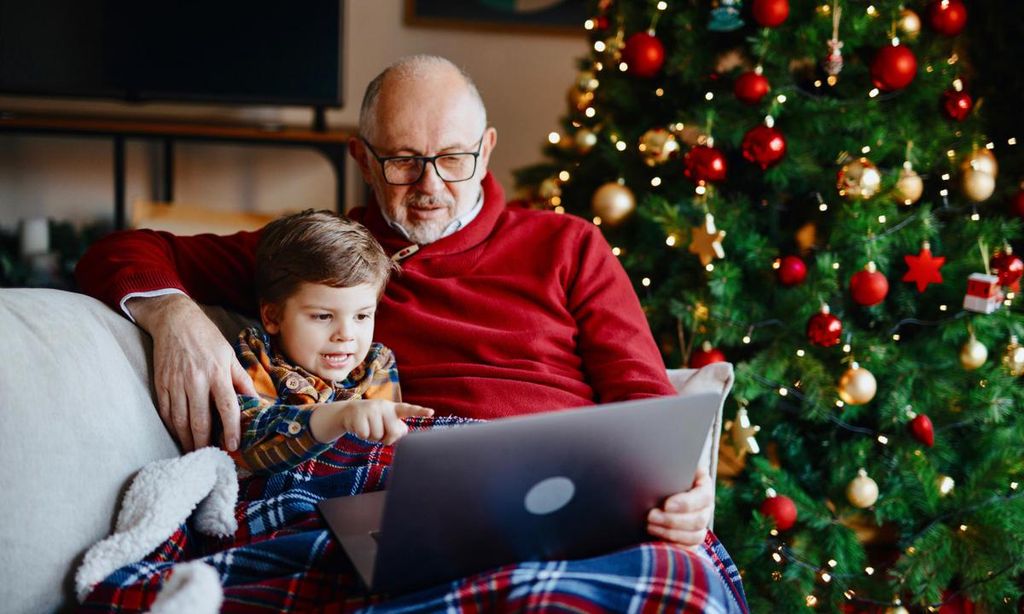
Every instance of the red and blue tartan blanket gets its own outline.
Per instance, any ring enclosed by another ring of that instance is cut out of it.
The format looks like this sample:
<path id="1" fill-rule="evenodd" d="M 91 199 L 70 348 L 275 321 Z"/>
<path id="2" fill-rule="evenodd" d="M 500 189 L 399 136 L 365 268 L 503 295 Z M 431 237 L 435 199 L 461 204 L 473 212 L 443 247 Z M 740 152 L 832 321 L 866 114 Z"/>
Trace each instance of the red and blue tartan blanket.
<path id="1" fill-rule="evenodd" d="M 650 542 L 590 559 L 523 563 L 505 566 L 397 598 L 366 594 L 353 568 L 316 509 L 323 499 L 380 490 L 386 486 L 394 448 L 346 436 L 334 448 L 281 474 L 242 478 L 235 513 L 239 529 L 232 538 L 220 539 L 204 535 L 187 522 L 143 560 L 121 567 L 95 586 L 80 607 L 84 612 L 140 612 L 148 610 L 176 564 L 200 559 L 218 571 L 224 594 L 222 612 L 439 612 L 460 613 L 495 612 L 748 612 L 738 570 L 721 543 L 710 531 L 703 547 L 691 550 L 663 542 Z M 464 421 L 455 418 L 419 419 L 410 428 L 446 428 Z"/>

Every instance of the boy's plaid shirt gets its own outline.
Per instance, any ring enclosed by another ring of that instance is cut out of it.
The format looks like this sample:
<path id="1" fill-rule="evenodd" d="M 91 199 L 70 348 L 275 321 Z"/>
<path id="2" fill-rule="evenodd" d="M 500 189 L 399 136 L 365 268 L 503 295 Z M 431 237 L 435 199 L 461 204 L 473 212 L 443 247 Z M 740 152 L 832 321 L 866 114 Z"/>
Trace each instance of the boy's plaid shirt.
<path id="1" fill-rule="evenodd" d="M 278 473 L 292 468 L 330 449 L 335 442 L 322 443 L 316 440 L 309 429 L 309 419 L 318 404 L 357 399 L 380 399 L 401 402 L 398 374 L 393 353 L 380 343 L 373 343 L 364 361 L 354 369 L 344 381 L 335 383 L 327 382 L 300 367 L 289 364 L 274 352 L 269 336 L 259 328 L 248 328 L 239 334 L 236 351 L 241 364 L 252 379 L 259 397 L 240 396 L 242 438 L 238 450 L 230 454 L 241 470 L 257 474 Z"/>

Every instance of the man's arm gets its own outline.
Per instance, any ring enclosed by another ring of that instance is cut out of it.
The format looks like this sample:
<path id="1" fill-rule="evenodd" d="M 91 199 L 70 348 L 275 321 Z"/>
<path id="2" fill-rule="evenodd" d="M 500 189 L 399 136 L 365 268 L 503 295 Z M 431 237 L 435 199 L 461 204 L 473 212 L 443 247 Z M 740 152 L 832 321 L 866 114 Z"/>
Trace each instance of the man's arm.
<path id="1" fill-rule="evenodd" d="M 204 303 L 219 304 L 242 311 L 254 311 L 253 285 L 254 253 L 259 233 L 243 233 L 222 237 L 208 234 L 191 237 L 177 237 L 168 233 L 148 231 L 126 231 L 112 234 L 93 245 L 78 264 L 76 278 L 81 289 L 116 309 L 122 309 L 154 338 L 154 386 L 160 418 L 186 451 L 210 444 L 211 400 L 221 418 L 225 448 L 236 449 L 239 438 L 239 409 L 235 391 L 252 396 L 256 395 L 250 379 L 239 364 L 231 347 L 216 327 L 189 297 Z M 145 295 L 164 290 L 174 290 L 180 293 L 151 296 Z"/>
<path id="2" fill-rule="evenodd" d="M 623 268 L 596 227 L 587 224 L 579 241 L 576 268 L 567 291 L 567 305 L 577 323 L 579 332 L 578 347 L 588 382 L 595 390 L 598 403 L 603 403 L 640 398 L 676 394 L 667 377 L 663 361 L 637 297 Z"/>

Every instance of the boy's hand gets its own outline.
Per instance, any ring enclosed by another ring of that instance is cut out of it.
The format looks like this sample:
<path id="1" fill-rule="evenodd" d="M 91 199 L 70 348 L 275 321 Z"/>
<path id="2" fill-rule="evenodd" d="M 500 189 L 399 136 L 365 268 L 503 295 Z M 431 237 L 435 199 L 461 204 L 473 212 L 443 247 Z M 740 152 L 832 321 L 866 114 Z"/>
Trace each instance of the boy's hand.
<path id="1" fill-rule="evenodd" d="M 393 444 L 408 433 L 408 425 L 402 420 L 412 417 L 431 417 L 435 412 L 431 409 L 412 404 L 382 400 L 353 400 L 332 403 L 333 412 L 324 411 L 326 407 L 314 411 L 310 419 L 310 427 L 315 438 L 323 442 L 333 441 L 347 432 L 369 441 L 376 441 L 389 445 Z"/>
<path id="2" fill-rule="evenodd" d="M 656 508 L 649 511 L 647 530 L 653 536 L 688 547 L 698 546 L 703 543 L 713 514 L 714 501 L 710 476 L 705 468 L 699 468 L 691 490 L 670 496 L 662 508 Z"/>

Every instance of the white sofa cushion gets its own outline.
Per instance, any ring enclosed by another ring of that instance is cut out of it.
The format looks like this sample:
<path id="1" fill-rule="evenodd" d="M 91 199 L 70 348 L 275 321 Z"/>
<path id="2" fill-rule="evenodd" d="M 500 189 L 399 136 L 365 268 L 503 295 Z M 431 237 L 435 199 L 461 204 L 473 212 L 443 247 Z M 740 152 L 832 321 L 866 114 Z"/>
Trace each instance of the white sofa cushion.
<path id="1" fill-rule="evenodd" d="M 148 336 L 125 319 L 91 297 L 54 290 L 0 289 L 0 335 L 5 353 L 0 372 L 0 494 L 0 603 L 4 612 L 44 612 L 73 602 L 71 574 L 84 550 L 110 533 L 119 498 L 130 477 L 142 466 L 154 460 L 177 456 L 178 450 L 155 411 L 149 384 Z"/>

